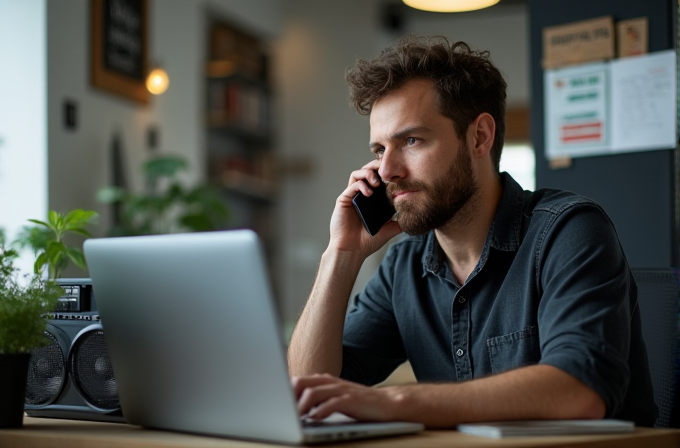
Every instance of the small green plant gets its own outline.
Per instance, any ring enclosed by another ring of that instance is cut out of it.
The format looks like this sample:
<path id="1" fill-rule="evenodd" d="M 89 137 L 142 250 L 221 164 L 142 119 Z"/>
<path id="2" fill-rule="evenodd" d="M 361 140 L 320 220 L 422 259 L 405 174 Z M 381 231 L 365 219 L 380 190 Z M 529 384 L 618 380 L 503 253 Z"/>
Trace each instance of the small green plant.
<path id="1" fill-rule="evenodd" d="M 65 244 L 64 237 L 68 234 L 76 233 L 91 238 L 90 233 L 84 228 L 97 218 L 97 212 L 77 209 L 63 215 L 55 211 L 49 211 L 47 222 L 35 219 L 29 219 L 35 226 L 25 226 L 15 243 L 20 248 L 28 247 L 32 248 L 37 258 L 34 264 L 34 274 L 41 275 L 46 266 L 48 271 L 48 278 L 53 279 L 59 278 L 62 272 L 67 266 L 70 261 L 83 270 L 87 267 L 82 250 Z"/>
<path id="2" fill-rule="evenodd" d="M 35 274 L 29 278 L 25 278 L 20 283 L 17 271 L 13 264 L 13 260 L 17 257 L 17 252 L 13 249 L 6 248 L 4 232 L 0 231 L 0 354 L 27 353 L 35 347 L 46 345 L 49 341 L 44 335 L 46 324 L 45 315 L 53 312 L 58 300 L 63 294 L 63 289 L 51 280 L 44 280 Z"/>
<path id="3" fill-rule="evenodd" d="M 209 186 L 199 186 L 192 188 L 185 188 L 177 178 L 180 172 L 188 168 L 187 162 L 181 157 L 169 155 L 155 157 L 142 165 L 147 188 L 141 193 L 132 193 L 120 187 L 106 187 L 98 191 L 97 198 L 102 203 L 112 204 L 117 221 L 111 231 L 111 236 L 125 236 L 169 233 L 178 230 L 201 231 L 217 230 L 225 226 L 229 217 L 229 212 L 218 192 Z"/>

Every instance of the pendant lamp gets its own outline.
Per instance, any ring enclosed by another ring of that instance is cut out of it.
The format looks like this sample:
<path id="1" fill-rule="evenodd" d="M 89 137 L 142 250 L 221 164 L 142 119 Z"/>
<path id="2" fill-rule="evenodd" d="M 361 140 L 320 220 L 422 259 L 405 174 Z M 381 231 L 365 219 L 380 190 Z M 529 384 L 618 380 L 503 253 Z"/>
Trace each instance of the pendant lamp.
<path id="1" fill-rule="evenodd" d="M 477 10 L 492 6 L 499 2 L 501 0 L 402 0 L 405 4 L 413 8 L 426 11 L 437 12 L 460 12 Z"/>

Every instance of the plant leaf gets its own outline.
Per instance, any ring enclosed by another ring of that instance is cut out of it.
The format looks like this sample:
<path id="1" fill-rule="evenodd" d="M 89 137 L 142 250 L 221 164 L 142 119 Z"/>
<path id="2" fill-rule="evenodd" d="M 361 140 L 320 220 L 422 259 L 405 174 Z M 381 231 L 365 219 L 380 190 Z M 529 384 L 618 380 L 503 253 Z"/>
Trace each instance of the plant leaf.
<path id="1" fill-rule="evenodd" d="M 167 155 L 156 157 L 146 162 L 143 167 L 144 174 L 149 181 L 153 182 L 157 179 L 163 177 L 173 177 L 181 170 L 187 169 L 188 165 L 185 159 L 178 156 Z"/>
<path id="2" fill-rule="evenodd" d="M 44 226 L 50 229 L 52 229 L 52 228 L 51 224 L 48 223 L 40 220 L 34 219 L 28 219 L 28 221 Z"/>
<path id="3" fill-rule="evenodd" d="M 47 255 L 50 265 L 56 267 L 66 255 L 66 247 L 63 242 L 57 241 L 51 241 L 48 245 L 45 251 Z"/>
<path id="4" fill-rule="evenodd" d="M 34 264 L 34 273 L 38 275 L 41 273 L 45 265 L 48 264 L 48 257 L 46 253 L 47 252 L 42 252 L 42 253 L 38 255 Z"/>
<path id="5" fill-rule="evenodd" d="M 60 223 L 59 223 L 61 216 L 58 212 L 51 210 L 50 210 L 48 214 L 48 221 L 52 226 L 53 228 L 58 229 L 60 228 Z"/>
<path id="6" fill-rule="evenodd" d="M 207 231 L 214 230 L 214 225 L 206 215 L 201 213 L 195 214 L 186 214 L 180 218 L 180 223 L 185 226 L 189 228 L 193 231 Z"/>
<path id="7" fill-rule="evenodd" d="M 88 211 L 80 209 L 76 209 L 69 212 L 64 218 L 64 230 L 70 230 L 81 227 L 90 223 L 92 219 L 93 219 L 99 215 L 93 211 Z"/>
<path id="8" fill-rule="evenodd" d="M 124 188 L 109 186 L 111 187 L 105 187 L 99 190 L 96 195 L 96 199 L 100 202 L 110 204 L 125 201 L 128 196 Z"/>
<path id="9" fill-rule="evenodd" d="M 86 262 L 85 258 L 83 254 L 79 249 L 70 247 L 66 247 L 65 249 L 68 256 L 78 267 L 82 268 L 86 268 Z"/>
<path id="10" fill-rule="evenodd" d="M 89 231 L 85 230 L 87 229 L 78 228 L 75 228 L 71 229 L 67 229 L 67 231 L 80 234 L 83 235 L 88 238 L 92 238 L 92 236 Z"/>
<path id="11" fill-rule="evenodd" d="M 27 248 L 31 248 L 34 254 L 44 250 L 49 242 L 55 238 L 50 228 L 46 228 L 41 225 L 37 225 L 35 226 L 24 226 L 18 235 L 16 240 L 12 242 L 12 245 L 21 249 Z"/>

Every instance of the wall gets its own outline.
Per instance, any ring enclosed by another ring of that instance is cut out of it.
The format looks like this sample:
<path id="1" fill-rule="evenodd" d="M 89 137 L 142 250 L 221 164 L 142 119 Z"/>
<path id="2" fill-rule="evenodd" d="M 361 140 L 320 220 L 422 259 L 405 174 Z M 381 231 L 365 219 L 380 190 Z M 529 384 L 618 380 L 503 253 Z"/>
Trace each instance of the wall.
<path id="1" fill-rule="evenodd" d="M 528 8 L 526 4 L 516 2 L 512 3 L 502 1 L 496 6 L 486 9 L 467 13 L 447 14 L 428 13 L 414 10 L 407 10 L 404 19 L 404 31 L 425 35 L 444 35 L 452 41 L 466 41 L 473 49 L 489 51 L 493 62 L 502 72 L 508 84 L 507 101 L 509 107 L 528 107 L 530 94 L 529 89 L 529 25 Z"/>
<path id="2" fill-rule="evenodd" d="M 282 181 L 279 205 L 279 239 L 280 243 L 277 276 L 282 313 L 289 330 L 303 305 L 314 278 L 319 259 L 328 242 L 330 217 L 337 197 L 346 186 L 351 171 L 360 167 L 373 157 L 368 150 L 369 133 L 368 118 L 357 115 L 348 104 L 348 93 L 344 78 L 345 68 L 354 63 L 356 58 L 373 58 L 401 33 L 415 32 L 427 35 L 444 34 L 452 40 L 465 40 L 478 49 L 490 49 L 492 57 L 509 79 L 509 103 L 524 106 L 528 105 L 528 36 L 526 7 L 519 5 L 463 14 L 428 14 L 400 7 L 404 27 L 397 31 L 382 27 L 384 2 L 363 0 L 341 1 L 287 0 L 283 16 L 283 30 L 280 41 L 274 45 L 276 82 L 279 155 L 283 162 L 302 159 L 312 161 L 313 171 L 307 176 L 285 176 Z M 355 286 L 355 292 L 369 279 L 380 261 L 382 251 L 365 263 Z"/>
<path id="3" fill-rule="evenodd" d="M 0 74 L 0 228 L 4 229 L 9 239 L 13 239 L 29 218 L 44 218 L 47 205 L 47 184 L 46 75 L 45 66 L 46 44 L 45 19 L 46 9 L 45 0 L 25 0 L 20 2 L 12 0 L 0 0 Z M 32 271 L 33 256 L 29 252 L 17 263 L 17 267 L 26 272 Z"/>
<path id="4" fill-rule="evenodd" d="M 103 235 L 110 222 L 109 210 L 95 201 L 95 191 L 111 183 L 111 146 L 114 133 L 121 136 L 127 182 L 132 189 L 141 189 L 140 164 L 151 155 L 147 143 L 147 129 L 153 125 L 159 129 L 160 152 L 184 155 L 192 168 L 185 178 L 190 183 L 203 180 L 205 170 L 203 118 L 204 96 L 204 62 L 206 58 L 207 32 L 205 26 L 208 12 L 232 18 L 254 32 L 267 37 L 276 36 L 280 31 L 280 0 L 251 0 L 238 2 L 227 0 L 200 1 L 196 0 L 150 0 L 149 64 L 161 63 L 170 76 L 170 87 L 163 95 L 151 98 L 146 106 L 92 87 L 90 83 L 90 36 L 89 0 L 50 0 L 47 4 L 47 33 L 49 185 L 49 208 L 59 210 L 78 208 L 94 209 L 100 212 L 100 225 L 95 231 L 96 235 Z M 62 110 L 64 100 L 76 101 L 78 109 L 78 128 L 74 132 L 64 128 Z"/>
<path id="5" fill-rule="evenodd" d="M 320 256 L 328 241 L 329 221 L 336 197 L 346 185 L 350 172 L 370 159 L 368 148 L 368 120 L 356 114 L 349 106 L 347 89 L 344 79 L 344 68 L 354 63 L 356 57 L 371 57 L 374 52 L 372 43 L 376 41 L 375 26 L 378 17 L 375 3 L 362 0 L 350 0 L 339 2 L 319 2 L 315 0 L 288 0 L 283 16 L 284 24 L 281 40 L 276 43 L 273 71 L 276 76 L 278 141 L 280 158 L 283 162 L 304 159 L 312 163 L 312 172 L 307 176 L 289 176 L 283 178 L 278 218 L 280 228 L 279 239 L 281 243 L 278 282 L 283 305 L 282 314 L 287 323 L 294 321 L 311 285 Z"/>

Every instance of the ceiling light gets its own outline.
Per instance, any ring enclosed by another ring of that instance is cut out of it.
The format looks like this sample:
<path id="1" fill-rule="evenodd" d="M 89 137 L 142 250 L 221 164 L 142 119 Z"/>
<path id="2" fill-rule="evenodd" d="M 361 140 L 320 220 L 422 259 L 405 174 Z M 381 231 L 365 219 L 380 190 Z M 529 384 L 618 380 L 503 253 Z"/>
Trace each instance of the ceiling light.
<path id="1" fill-rule="evenodd" d="M 492 6 L 499 2 L 501 0 L 402 0 L 405 4 L 413 8 L 427 11 L 438 12 L 460 12 L 477 10 Z"/>

